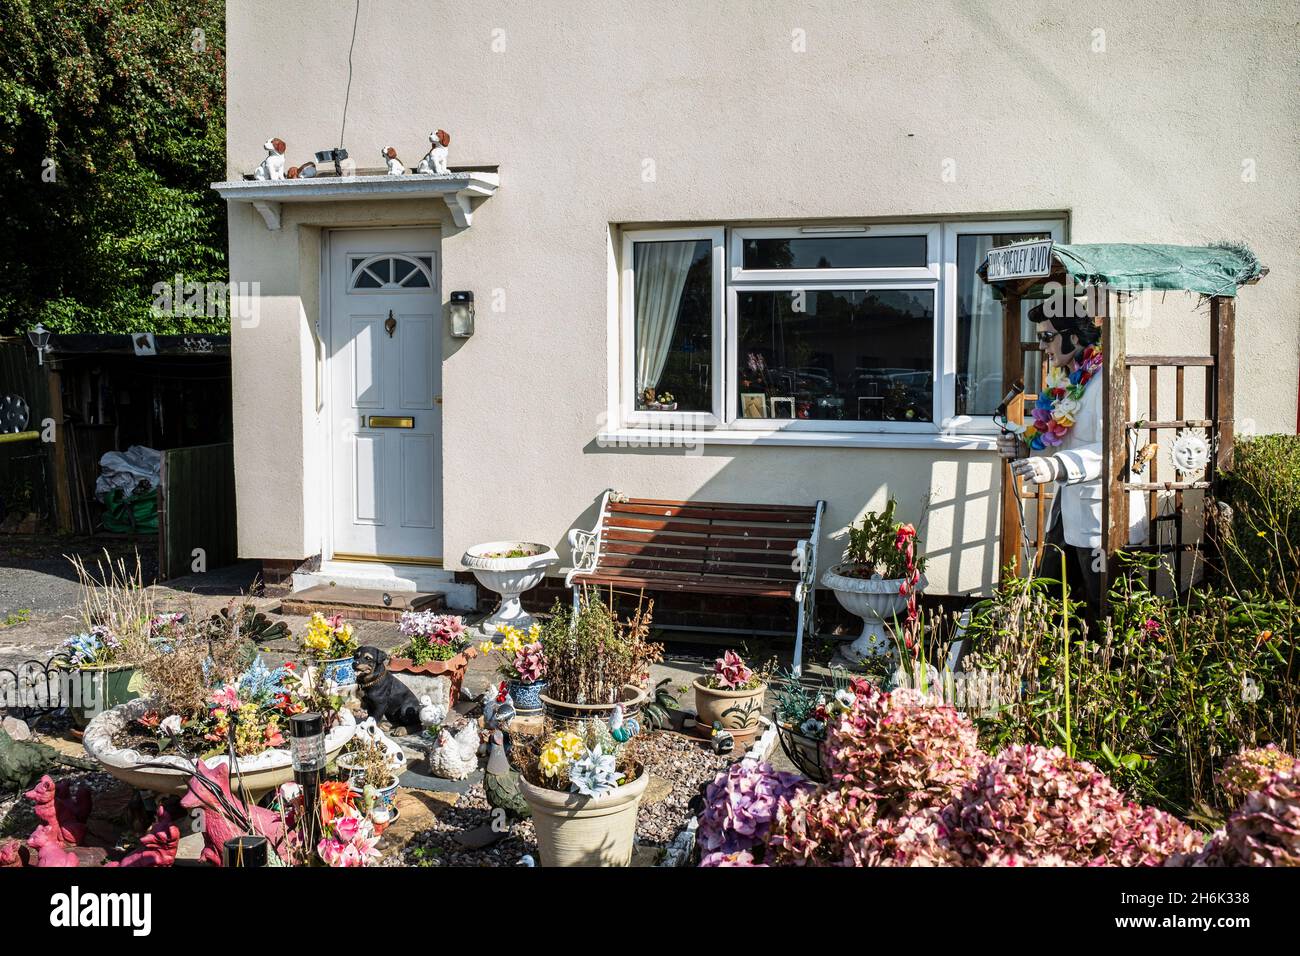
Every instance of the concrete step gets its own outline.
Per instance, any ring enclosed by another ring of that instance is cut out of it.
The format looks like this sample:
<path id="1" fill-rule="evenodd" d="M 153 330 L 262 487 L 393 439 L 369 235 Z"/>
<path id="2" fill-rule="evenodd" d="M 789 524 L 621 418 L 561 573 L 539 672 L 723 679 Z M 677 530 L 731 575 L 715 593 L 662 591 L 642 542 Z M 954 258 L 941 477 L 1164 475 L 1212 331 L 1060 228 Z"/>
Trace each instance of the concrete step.
<path id="1" fill-rule="evenodd" d="M 327 616 L 339 614 L 346 618 L 376 621 L 396 622 L 404 611 L 443 610 L 447 607 L 445 595 L 440 592 L 400 591 L 386 591 L 381 589 L 343 586 L 317 585 L 295 592 L 282 600 L 279 613 L 289 615 L 309 615 L 317 611 Z"/>

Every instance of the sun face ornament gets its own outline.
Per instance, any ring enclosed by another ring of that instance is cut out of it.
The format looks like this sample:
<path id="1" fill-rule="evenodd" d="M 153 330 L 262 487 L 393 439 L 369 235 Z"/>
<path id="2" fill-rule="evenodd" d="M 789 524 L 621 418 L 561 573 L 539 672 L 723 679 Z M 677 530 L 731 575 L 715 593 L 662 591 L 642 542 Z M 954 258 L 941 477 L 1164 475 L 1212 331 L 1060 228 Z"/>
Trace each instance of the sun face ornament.
<path id="1" fill-rule="evenodd" d="M 1183 429 L 1178 434 L 1172 444 L 1170 454 L 1174 466 L 1182 480 L 1186 480 L 1190 476 L 1202 473 L 1208 464 L 1210 453 L 1210 444 L 1203 432 L 1192 429 Z"/>

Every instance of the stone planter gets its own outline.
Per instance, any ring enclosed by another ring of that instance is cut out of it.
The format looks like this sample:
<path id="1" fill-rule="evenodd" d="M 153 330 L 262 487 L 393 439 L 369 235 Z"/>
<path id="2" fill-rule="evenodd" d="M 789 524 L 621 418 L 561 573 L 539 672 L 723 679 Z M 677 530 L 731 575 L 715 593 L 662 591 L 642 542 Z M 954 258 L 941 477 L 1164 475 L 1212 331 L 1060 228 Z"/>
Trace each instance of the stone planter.
<path id="1" fill-rule="evenodd" d="M 693 682 L 697 716 L 696 732 L 706 737 L 710 736 L 715 722 L 720 722 L 722 727 L 738 739 L 750 738 L 757 731 L 767 684 L 762 684 L 756 688 L 736 691 L 707 687 L 704 683 L 704 678 L 698 678 Z"/>
<path id="2" fill-rule="evenodd" d="M 66 671 L 67 691 L 64 698 L 69 704 L 69 713 L 76 727 L 84 728 L 97 715 L 114 706 L 138 698 L 143 685 L 135 665 L 105 665 L 81 667 Z"/>
<path id="3" fill-rule="evenodd" d="M 891 628 L 896 618 L 900 621 L 907 608 L 907 596 L 899 591 L 905 579 L 883 579 L 878 573 L 868 577 L 856 577 L 844 573 L 852 566 L 840 564 L 827 571 L 820 580 L 823 585 L 833 590 L 841 606 L 864 621 L 862 633 L 847 647 L 840 651 L 852 663 L 857 663 L 867 658 L 892 655 L 897 651 Z M 927 580 L 922 576 L 916 588 L 918 595 L 924 588 Z"/>
<path id="4" fill-rule="evenodd" d="M 557 700 L 542 692 L 539 696 L 545 716 L 553 723 L 573 729 L 591 719 L 598 719 L 607 722 L 613 711 L 614 704 L 579 704 Z M 641 708 L 648 698 L 646 689 L 633 684 L 628 684 L 623 687 L 619 702 L 622 704 L 625 718 L 638 716 Z"/>
<path id="5" fill-rule="evenodd" d="M 131 721 L 146 713 L 153 705 L 153 700 L 138 698 L 103 712 L 91 720 L 83 736 L 83 744 L 88 754 L 110 774 L 134 787 L 162 794 L 179 795 L 186 792 L 194 764 L 192 759 L 174 754 L 160 755 L 117 746 L 113 742 L 114 736 L 125 730 Z M 244 784 L 255 798 L 293 779 L 293 771 L 289 749 L 274 749 L 238 759 L 238 769 L 242 774 Z M 327 732 L 325 744 L 328 759 L 335 758 L 356 731 L 352 714 L 346 710 L 339 713 L 339 723 Z M 228 756 L 206 758 L 208 764 L 229 763 Z"/>
<path id="6" fill-rule="evenodd" d="M 604 796 L 596 798 L 537 787 L 521 777 L 518 784 L 521 794 L 530 807 L 542 866 L 575 867 L 626 867 L 631 861 L 638 808 L 649 781 L 649 772 L 642 766 L 636 779 Z"/>
<path id="7" fill-rule="evenodd" d="M 473 572 L 479 584 L 500 596 L 500 602 L 496 611 L 480 625 L 485 634 L 492 636 L 500 635 L 502 627 L 511 626 L 525 630 L 534 623 L 534 618 L 523 610 L 519 595 L 540 583 L 548 567 L 559 562 L 558 556 L 552 548 L 537 543 L 510 541 L 497 541 L 473 546 L 465 554 L 461 562 Z M 492 557 L 511 553 L 515 551 L 525 552 L 521 557 Z"/>
<path id="8" fill-rule="evenodd" d="M 449 713 L 459 697 L 465 674 L 470 660 L 477 656 L 477 650 L 471 645 L 448 661 L 431 661 L 418 665 L 408 658 L 390 656 L 388 667 L 398 680 L 414 693 L 417 698 L 427 696 L 436 703 L 440 701 L 444 702 Z"/>
<path id="9" fill-rule="evenodd" d="M 521 716 L 534 716 L 543 712 L 542 695 L 548 686 L 548 682 L 544 679 L 526 683 L 513 680 L 508 681 L 508 689 L 515 706 L 516 713 Z"/>

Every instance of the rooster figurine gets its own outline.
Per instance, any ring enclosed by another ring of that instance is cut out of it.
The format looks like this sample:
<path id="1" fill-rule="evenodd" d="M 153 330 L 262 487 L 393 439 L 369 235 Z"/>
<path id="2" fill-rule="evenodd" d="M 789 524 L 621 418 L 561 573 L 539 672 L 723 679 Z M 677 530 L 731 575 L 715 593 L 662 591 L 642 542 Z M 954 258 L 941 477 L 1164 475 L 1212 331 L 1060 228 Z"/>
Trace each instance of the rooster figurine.
<path id="1" fill-rule="evenodd" d="M 625 743 L 638 733 L 640 729 L 639 723 L 635 717 L 625 717 L 622 705 L 616 702 L 609 718 L 609 731 L 613 740 L 619 743 Z"/>
<path id="2" fill-rule="evenodd" d="M 478 766 L 479 728 L 475 722 L 469 720 L 453 734 L 445 725 L 439 732 L 434 749 L 428 755 L 428 765 L 431 773 L 435 776 L 453 780 L 460 780 L 469 776 Z"/>

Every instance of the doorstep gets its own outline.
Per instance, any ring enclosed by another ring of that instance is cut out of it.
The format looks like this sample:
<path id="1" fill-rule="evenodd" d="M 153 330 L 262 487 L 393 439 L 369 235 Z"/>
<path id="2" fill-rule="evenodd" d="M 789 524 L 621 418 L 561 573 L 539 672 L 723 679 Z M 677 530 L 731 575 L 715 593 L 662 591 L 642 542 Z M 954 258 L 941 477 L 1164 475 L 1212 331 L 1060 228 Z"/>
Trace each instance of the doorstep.
<path id="1" fill-rule="evenodd" d="M 446 605 L 445 597 L 441 592 L 387 591 L 378 589 L 327 585 L 316 585 L 296 592 L 282 599 L 279 614 L 307 616 L 317 611 L 329 617 L 336 614 L 355 620 L 396 622 L 405 611 L 442 610 Z"/>
<path id="2" fill-rule="evenodd" d="M 363 605 L 385 610 L 396 605 L 399 598 L 409 601 L 421 595 L 440 595 L 444 603 L 438 606 L 461 612 L 476 610 L 478 593 L 476 584 L 455 581 L 454 572 L 434 567 L 329 560 L 322 563 L 318 571 L 294 571 L 291 582 L 292 593 L 283 600 L 290 603 L 298 600 L 301 592 L 320 587 L 372 592 L 377 600 Z M 382 600 L 385 593 L 393 600 L 393 605 L 385 605 Z M 374 620 L 396 620 L 396 616 L 368 618 Z"/>

